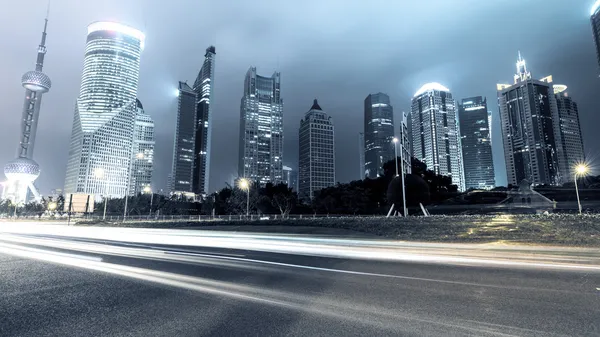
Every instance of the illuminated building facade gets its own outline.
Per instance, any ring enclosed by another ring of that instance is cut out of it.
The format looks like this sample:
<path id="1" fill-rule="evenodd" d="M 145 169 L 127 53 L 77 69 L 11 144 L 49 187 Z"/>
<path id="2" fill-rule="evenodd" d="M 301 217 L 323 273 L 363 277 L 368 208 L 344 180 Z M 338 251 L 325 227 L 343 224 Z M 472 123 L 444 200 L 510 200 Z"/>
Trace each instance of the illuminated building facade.
<path id="1" fill-rule="evenodd" d="M 186 82 L 179 82 L 178 91 L 178 105 L 176 127 L 174 138 L 173 160 L 170 184 L 171 182 L 170 191 L 174 194 L 183 194 L 189 196 L 194 195 L 193 186 L 192 184 L 194 175 L 194 158 L 195 140 L 197 121 L 197 94 Z"/>
<path id="2" fill-rule="evenodd" d="M 519 53 L 517 64 L 517 72 L 514 77 L 514 84 L 497 84 L 501 127 L 507 175 L 507 183 L 516 186 L 525 180 L 534 185 L 546 184 L 551 185 L 558 185 L 562 183 L 559 167 L 566 165 L 562 151 L 562 143 L 560 139 L 559 120 L 557 105 L 553 90 L 552 77 L 549 76 L 541 80 L 535 80 L 527 70 L 526 64 Z"/>
<path id="3" fill-rule="evenodd" d="M 152 191 L 152 181 L 154 157 L 155 136 L 154 135 L 154 123 L 151 117 L 145 112 L 141 102 L 137 99 L 137 113 L 135 118 L 133 152 L 132 173 L 130 191 L 129 195 L 136 195 L 140 193 L 148 193 Z"/>
<path id="4" fill-rule="evenodd" d="M 251 67 L 247 72 L 244 83 L 244 94 L 241 100 L 240 115 L 239 160 L 238 175 L 251 181 L 257 181 L 262 185 L 271 182 L 275 184 L 284 182 L 283 171 L 283 101 L 281 97 L 280 86 L 281 79 L 279 72 L 275 72 L 271 77 L 264 77 L 257 74 L 255 67 Z"/>
<path id="5" fill-rule="evenodd" d="M 364 147 L 365 151 L 364 158 L 365 161 L 364 176 L 373 179 L 383 175 L 383 164 L 394 159 L 395 154 L 393 141 L 395 133 L 394 128 L 393 108 L 390 103 L 389 95 L 382 93 L 369 94 L 364 101 Z"/>
<path id="6" fill-rule="evenodd" d="M 137 95 L 140 61 L 140 56 L 144 47 L 145 35 L 138 30 L 122 24 L 113 22 L 96 22 L 89 25 L 81 86 L 75 109 L 69 152 L 65 185 L 65 193 L 81 193 L 122 197 L 129 194 L 131 168 L 133 153 L 134 128 L 137 111 Z"/>
<path id="7" fill-rule="evenodd" d="M 335 154 L 334 127 L 331 118 L 321 108 L 315 98 L 311 108 L 300 122 L 299 135 L 299 197 L 307 201 L 313 198 L 316 192 L 322 189 L 335 185 Z"/>
<path id="8" fill-rule="evenodd" d="M 8 199 L 17 204 L 22 204 L 28 202 L 28 192 L 30 190 L 36 200 L 40 200 L 40 196 L 34 184 L 40 173 L 40 167 L 33 159 L 33 153 L 42 99 L 43 94 L 49 91 L 51 87 L 51 81 L 49 77 L 42 72 L 46 50 L 45 42 L 47 36 L 46 31 L 48 20 L 46 18 L 41 40 L 38 50 L 36 66 L 35 70 L 27 72 L 23 75 L 21 81 L 22 85 L 25 89 L 25 99 L 21 118 L 20 143 L 17 152 L 17 158 L 4 166 L 4 173 L 7 179 L 3 186 L 2 199 Z"/>
<path id="9" fill-rule="evenodd" d="M 462 99 L 459 105 L 459 120 L 464 172 L 466 189 L 491 189 L 495 187 L 495 176 L 494 172 L 489 121 L 486 98 L 479 96 Z"/>
<path id="10" fill-rule="evenodd" d="M 412 100 L 411 120 L 413 156 L 426 164 L 428 168 L 437 174 L 450 176 L 453 184 L 457 185 L 459 190 L 465 190 L 462 159 L 462 154 L 459 137 L 455 102 L 449 89 L 438 83 L 427 83 L 417 91 Z"/>
<path id="11" fill-rule="evenodd" d="M 197 96 L 197 107 L 196 128 L 194 144 L 194 164 L 192 182 L 192 189 L 195 194 L 204 195 L 208 195 L 209 178 L 211 141 L 212 129 L 212 109 L 213 103 L 211 99 L 214 86 L 214 77 L 216 52 L 214 46 L 210 46 L 206 50 L 204 63 L 193 85 L 193 89 Z"/>
<path id="12" fill-rule="evenodd" d="M 567 164 L 560 167 L 563 182 L 569 181 L 574 174 L 573 169 L 576 165 L 585 162 L 585 158 L 584 147 L 579 117 L 578 106 L 576 102 L 569 96 L 566 85 L 553 84 L 553 88 L 556 101 L 560 124 L 558 129 L 560 133 L 560 140 L 562 143 L 562 161 Z"/>

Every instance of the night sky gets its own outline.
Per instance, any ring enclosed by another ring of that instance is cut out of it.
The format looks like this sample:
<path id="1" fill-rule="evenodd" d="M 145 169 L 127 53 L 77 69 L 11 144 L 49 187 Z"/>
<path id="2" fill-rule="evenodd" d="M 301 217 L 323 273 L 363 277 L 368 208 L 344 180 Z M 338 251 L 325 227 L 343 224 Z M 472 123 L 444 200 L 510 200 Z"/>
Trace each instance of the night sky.
<path id="1" fill-rule="evenodd" d="M 284 164 L 297 168 L 299 122 L 316 97 L 321 107 L 333 117 L 336 135 L 336 179 L 341 182 L 358 179 L 358 133 L 363 130 L 363 100 L 369 93 L 381 91 L 390 95 L 398 122 L 401 111 L 409 111 L 411 96 L 425 83 L 436 81 L 450 88 L 456 100 L 475 95 L 487 96 L 489 109 L 493 111 L 493 145 L 497 186 L 506 184 L 496 96 L 496 83 L 511 83 L 519 49 L 535 79 L 553 75 L 555 82 L 567 85 L 569 93 L 579 104 L 586 153 L 592 158 L 599 158 L 596 144 L 600 141 L 598 99 L 600 84 L 589 17 L 592 0 L 406 0 L 366 1 L 350 0 L 258 1 L 236 0 L 212 1 L 184 0 L 106 0 L 100 1 L 52 0 L 44 71 L 53 81 L 53 88 L 43 98 L 34 157 L 43 171 L 37 182 L 42 194 L 63 186 L 75 102 L 79 91 L 88 23 L 101 20 L 115 20 L 135 27 L 147 33 L 146 48 L 142 53 L 139 98 L 156 123 L 156 158 L 154 179 L 155 189 L 165 188 L 171 166 L 176 110 L 175 89 L 179 80 L 193 82 L 202 64 L 205 48 L 215 44 L 217 53 L 213 105 L 213 130 L 210 190 L 219 189 L 236 176 L 238 160 L 239 110 L 245 73 L 250 66 L 256 66 L 260 75 L 269 76 L 276 70 L 282 73 L 282 96 L 284 100 Z M 0 166 L 14 158 L 19 138 L 20 118 L 24 95 L 20 80 L 23 73 L 34 69 L 36 54 L 46 10 L 46 0 L 0 0 L 0 115 Z"/>

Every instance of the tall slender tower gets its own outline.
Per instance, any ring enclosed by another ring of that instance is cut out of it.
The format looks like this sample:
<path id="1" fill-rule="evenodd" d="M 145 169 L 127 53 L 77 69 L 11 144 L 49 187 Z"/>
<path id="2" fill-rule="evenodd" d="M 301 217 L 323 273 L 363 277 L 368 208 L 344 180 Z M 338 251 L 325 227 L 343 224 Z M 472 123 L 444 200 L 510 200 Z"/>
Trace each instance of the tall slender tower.
<path id="1" fill-rule="evenodd" d="M 182 195 L 190 198 L 194 198 L 193 184 L 194 168 L 195 136 L 198 122 L 197 117 L 197 95 L 191 87 L 185 82 L 180 81 L 178 87 L 178 99 L 176 128 L 174 138 L 173 158 L 171 176 L 169 189 L 172 194 Z"/>
<path id="2" fill-rule="evenodd" d="M 20 142 L 17 152 L 17 158 L 5 165 L 4 172 L 8 182 L 4 190 L 4 198 L 7 198 L 18 204 L 24 203 L 28 201 L 28 190 L 30 190 L 37 201 L 41 198 L 33 183 L 40 173 L 40 167 L 33 159 L 33 153 L 42 98 L 43 94 L 49 91 L 51 87 L 51 81 L 49 77 L 42 72 L 46 50 L 46 31 L 48 22 L 48 18 L 46 17 L 40 44 L 38 48 L 37 60 L 35 70 L 27 72 L 22 76 L 22 86 L 26 89 L 22 116 Z"/>
<path id="3" fill-rule="evenodd" d="M 334 126 L 331 117 L 321 109 L 315 98 L 313 105 L 300 122 L 299 135 L 299 197 L 306 201 L 312 200 L 316 192 L 328 187 L 335 185 L 335 155 Z"/>
<path id="4" fill-rule="evenodd" d="M 395 135 L 394 128 L 394 123 L 393 108 L 390 103 L 390 99 L 388 95 L 380 92 L 381 93 L 369 94 L 364 101 L 364 137 L 365 143 L 364 147 L 365 151 L 364 157 L 365 161 L 365 174 L 367 178 L 375 179 L 383 174 L 383 164 L 394 159 L 395 153 L 393 140 Z"/>
<path id="5" fill-rule="evenodd" d="M 208 195 L 211 144 L 212 124 L 212 110 L 213 102 L 211 99 L 214 86 L 215 59 L 216 53 L 214 45 L 206 49 L 204 63 L 193 85 L 193 89 L 197 96 L 197 111 L 194 156 L 194 166 L 192 184 L 194 193 L 204 195 Z"/>
<path id="6" fill-rule="evenodd" d="M 137 113 L 135 119 L 135 125 L 133 149 L 134 154 L 131 171 L 132 175 L 130 182 L 129 195 L 136 195 L 140 193 L 148 193 L 152 192 L 152 184 L 153 166 L 155 141 L 154 122 L 150 116 L 145 112 L 142 103 L 137 99 Z"/>
<path id="7" fill-rule="evenodd" d="M 554 84 L 553 87 L 554 95 L 556 100 L 560 124 L 558 130 L 560 133 L 560 140 L 562 143 L 562 152 L 558 155 L 563 157 L 562 160 L 563 164 L 560 168 L 563 181 L 569 181 L 572 176 L 576 173 L 573 170 L 577 165 L 585 162 L 584 146 L 580 124 L 578 106 L 568 93 L 566 85 Z"/>
<path id="8" fill-rule="evenodd" d="M 412 99 L 412 107 L 411 116 L 413 156 L 426 164 L 428 168 L 437 174 L 450 176 L 453 184 L 457 185 L 460 191 L 465 189 L 461 150 L 457 124 L 456 104 L 449 89 L 438 83 L 428 83 L 419 89 Z"/>
<path id="9" fill-rule="evenodd" d="M 489 115 L 487 109 L 487 98 L 480 96 L 477 96 L 463 99 L 459 104 L 459 120 L 465 181 L 466 189 L 491 189 L 495 187 L 495 177 L 494 172 L 489 121 Z"/>
<path id="10" fill-rule="evenodd" d="M 80 193 L 123 197 L 128 194 L 131 181 L 132 158 L 134 157 L 134 131 L 138 105 L 137 95 L 141 53 L 144 47 L 145 35 L 137 29 L 115 22 L 97 22 L 89 24 L 80 92 L 76 104 L 74 116 L 65 183 L 65 193 Z"/>
<path id="11" fill-rule="evenodd" d="M 244 94 L 241 101 L 240 120 L 239 166 L 238 171 L 239 176 L 265 184 L 269 182 L 276 184 L 284 181 L 283 170 L 283 102 L 281 97 L 280 88 L 281 77 L 279 72 L 275 72 L 271 77 L 264 77 L 257 74 L 255 67 L 251 67 L 246 74 L 244 85 Z"/>

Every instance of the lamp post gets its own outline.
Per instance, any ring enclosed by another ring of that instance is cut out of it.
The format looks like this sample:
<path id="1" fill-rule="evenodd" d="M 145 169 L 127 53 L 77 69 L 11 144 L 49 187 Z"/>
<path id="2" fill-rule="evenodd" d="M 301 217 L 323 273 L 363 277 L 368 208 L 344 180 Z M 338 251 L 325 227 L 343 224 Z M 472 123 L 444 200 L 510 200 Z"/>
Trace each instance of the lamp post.
<path id="1" fill-rule="evenodd" d="M 395 157 L 394 159 L 395 163 L 396 175 L 397 177 L 399 174 L 398 164 L 397 157 L 398 159 L 397 147 L 398 147 L 397 145 L 398 141 L 399 141 L 397 137 L 394 137 L 393 140 L 395 153 Z"/>
<path id="2" fill-rule="evenodd" d="M 147 186 L 143 189 L 144 193 L 149 193 L 151 194 L 150 205 L 149 217 L 151 217 L 152 213 L 153 197 L 154 194 L 150 186 Z"/>
<path id="3" fill-rule="evenodd" d="M 585 164 L 581 163 L 583 164 L 580 164 L 576 165 L 575 169 L 574 180 L 577 198 L 579 214 L 581 215 L 582 213 L 582 208 L 578 189 L 577 178 L 579 176 L 585 176 L 589 170 L 589 167 Z"/>
<path id="4" fill-rule="evenodd" d="M 401 176 L 402 193 L 403 203 L 403 214 L 406 218 L 407 214 L 406 198 L 405 187 L 405 182 L 403 170 L 403 152 L 402 143 L 400 144 L 401 148 L 400 152 L 401 172 L 400 176 Z M 398 170 L 398 158 L 397 151 L 399 139 L 395 136 L 393 139 L 395 150 L 396 176 L 398 176 L 399 175 Z"/>
<path id="5" fill-rule="evenodd" d="M 240 188 L 247 191 L 247 200 L 246 215 L 249 216 L 249 196 L 250 186 L 250 182 L 249 180 L 245 178 L 241 178 L 238 184 Z"/>

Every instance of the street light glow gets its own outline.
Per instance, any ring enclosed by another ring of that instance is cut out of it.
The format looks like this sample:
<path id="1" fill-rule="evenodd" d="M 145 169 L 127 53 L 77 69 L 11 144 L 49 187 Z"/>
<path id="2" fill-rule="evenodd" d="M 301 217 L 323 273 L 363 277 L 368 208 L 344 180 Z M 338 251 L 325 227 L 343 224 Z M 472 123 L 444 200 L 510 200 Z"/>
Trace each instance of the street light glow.
<path id="1" fill-rule="evenodd" d="M 150 186 L 146 186 L 145 188 L 144 186 L 143 192 L 148 193 L 148 194 L 152 192 L 152 190 Z"/>
<path id="2" fill-rule="evenodd" d="M 47 207 L 49 209 L 47 210 L 54 211 L 57 207 L 57 203 L 55 202 L 50 202 Z"/>
<path id="3" fill-rule="evenodd" d="M 397 137 L 394 137 L 393 140 L 394 143 L 398 143 L 398 141 L 399 141 Z"/>
<path id="4" fill-rule="evenodd" d="M 575 168 L 576 174 L 579 175 L 584 175 L 589 171 L 589 167 L 585 164 L 581 163 L 583 164 L 578 164 Z"/>
<path id="5" fill-rule="evenodd" d="M 250 184 L 249 180 L 245 178 L 241 178 L 238 183 L 239 188 L 246 190 L 248 190 L 250 186 Z"/>

